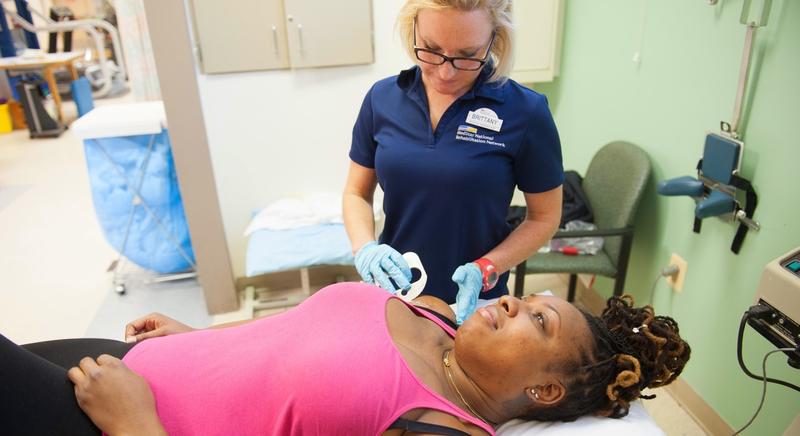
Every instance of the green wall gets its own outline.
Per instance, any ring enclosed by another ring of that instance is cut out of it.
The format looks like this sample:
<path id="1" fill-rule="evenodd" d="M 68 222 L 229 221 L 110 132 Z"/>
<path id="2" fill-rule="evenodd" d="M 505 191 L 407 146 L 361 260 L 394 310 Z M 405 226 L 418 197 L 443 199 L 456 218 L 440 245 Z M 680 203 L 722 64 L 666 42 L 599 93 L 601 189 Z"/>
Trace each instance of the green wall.
<path id="1" fill-rule="evenodd" d="M 561 75 L 552 83 L 534 86 L 549 97 L 562 140 L 566 168 L 584 171 L 593 153 L 604 143 L 621 138 L 639 145 L 649 153 L 653 164 L 653 174 L 637 217 L 637 231 L 626 289 L 642 303 L 648 302 L 651 287 L 659 269 L 667 264 L 673 251 L 689 262 L 683 294 L 676 294 L 660 281 L 653 301 L 657 311 L 675 317 L 694 352 L 683 377 L 735 430 L 745 423 L 756 409 L 761 390 L 760 383 L 745 376 L 736 363 L 736 334 L 741 314 L 752 302 L 764 264 L 800 245 L 800 129 L 800 0 L 774 0 L 767 27 L 759 28 L 743 125 L 745 147 L 742 175 L 752 181 L 760 197 L 755 217 L 763 225 L 760 232 L 749 232 L 738 256 L 729 250 L 737 225 L 715 218 L 704 220 L 701 234 L 692 233 L 693 201 L 687 197 L 667 198 L 656 195 L 656 184 L 661 179 L 694 174 L 706 131 L 718 131 L 720 120 L 731 121 L 746 28 L 738 22 L 744 0 L 721 0 L 713 7 L 705 0 L 568 0 L 566 10 Z M 778 385 L 769 385 L 763 411 L 746 434 L 781 434 L 800 411 L 800 394 Z M 766 340 L 748 330 L 745 340 L 746 361 L 751 370 L 760 369 L 761 356 L 772 347 Z M 800 384 L 800 371 L 789 368 L 783 355 L 770 357 L 768 375 Z M 611 280 L 598 279 L 598 289 L 610 296 Z M 638 65 L 631 60 L 638 49 L 641 57 Z"/>

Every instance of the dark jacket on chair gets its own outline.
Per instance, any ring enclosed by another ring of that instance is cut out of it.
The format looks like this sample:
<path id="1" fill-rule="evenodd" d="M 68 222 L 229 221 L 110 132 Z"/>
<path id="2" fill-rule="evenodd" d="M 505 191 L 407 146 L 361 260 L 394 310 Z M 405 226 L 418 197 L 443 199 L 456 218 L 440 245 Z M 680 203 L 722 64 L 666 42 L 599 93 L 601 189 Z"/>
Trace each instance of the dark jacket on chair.
<path id="1" fill-rule="evenodd" d="M 594 221 L 591 207 L 582 188 L 582 177 L 575 171 L 570 170 L 565 172 L 565 180 L 563 184 L 563 193 L 562 212 L 560 228 L 564 228 L 566 223 L 573 220 L 579 220 L 590 223 Z M 522 206 L 510 206 L 506 221 L 513 230 L 524 221 L 526 214 L 526 207 Z"/>

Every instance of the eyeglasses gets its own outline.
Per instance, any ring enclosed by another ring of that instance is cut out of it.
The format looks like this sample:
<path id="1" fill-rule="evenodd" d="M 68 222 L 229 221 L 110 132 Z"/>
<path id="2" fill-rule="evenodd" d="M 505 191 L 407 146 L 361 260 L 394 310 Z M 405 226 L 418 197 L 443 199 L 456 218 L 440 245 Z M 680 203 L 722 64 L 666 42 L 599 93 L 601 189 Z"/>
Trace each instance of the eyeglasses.
<path id="1" fill-rule="evenodd" d="M 473 71 L 479 70 L 488 60 L 497 31 L 493 32 L 486 51 L 486 55 L 482 58 L 458 57 L 450 57 L 438 52 L 428 49 L 416 46 L 416 19 L 414 19 L 413 26 L 413 49 L 417 59 L 422 62 L 434 65 L 441 65 L 449 61 L 453 67 L 458 70 Z"/>

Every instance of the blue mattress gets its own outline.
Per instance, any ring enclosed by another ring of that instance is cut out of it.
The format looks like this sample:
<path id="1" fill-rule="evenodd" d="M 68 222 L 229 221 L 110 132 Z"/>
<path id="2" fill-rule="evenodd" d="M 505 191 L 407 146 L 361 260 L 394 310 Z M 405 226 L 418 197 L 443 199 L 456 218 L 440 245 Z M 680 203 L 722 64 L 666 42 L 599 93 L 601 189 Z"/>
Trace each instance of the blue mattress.
<path id="1" fill-rule="evenodd" d="M 353 265 L 353 259 L 350 243 L 343 224 L 320 224 L 316 225 L 284 230 L 259 230 L 251 234 L 248 243 L 246 259 L 246 275 L 251 277 L 266 273 L 288 270 L 317 265 Z"/>

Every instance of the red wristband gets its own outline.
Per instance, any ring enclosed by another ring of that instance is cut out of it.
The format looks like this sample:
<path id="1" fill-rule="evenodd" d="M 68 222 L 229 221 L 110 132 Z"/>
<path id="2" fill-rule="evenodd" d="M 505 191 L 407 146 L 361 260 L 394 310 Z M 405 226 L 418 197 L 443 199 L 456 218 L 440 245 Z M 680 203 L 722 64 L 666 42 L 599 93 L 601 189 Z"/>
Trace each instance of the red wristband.
<path id="1" fill-rule="evenodd" d="M 499 278 L 499 274 L 497 273 L 497 269 L 491 260 L 485 258 L 481 258 L 473 262 L 478 265 L 478 266 L 481 271 L 483 280 L 483 285 L 482 292 L 486 292 L 492 289 L 496 284 Z"/>

